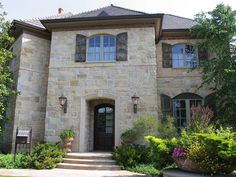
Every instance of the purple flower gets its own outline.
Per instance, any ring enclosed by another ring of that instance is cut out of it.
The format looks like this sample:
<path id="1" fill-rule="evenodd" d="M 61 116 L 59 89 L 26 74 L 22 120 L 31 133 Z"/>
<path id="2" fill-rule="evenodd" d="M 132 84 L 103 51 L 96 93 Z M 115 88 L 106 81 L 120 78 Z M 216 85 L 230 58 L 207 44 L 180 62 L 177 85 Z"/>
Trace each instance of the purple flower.
<path id="1" fill-rule="evenodd" d="M 186 151 L 185 153 L 182 147 L 175 147 L 172 153 L 172 157 L 175 158 L 182 158 L 186 157 Z"/>

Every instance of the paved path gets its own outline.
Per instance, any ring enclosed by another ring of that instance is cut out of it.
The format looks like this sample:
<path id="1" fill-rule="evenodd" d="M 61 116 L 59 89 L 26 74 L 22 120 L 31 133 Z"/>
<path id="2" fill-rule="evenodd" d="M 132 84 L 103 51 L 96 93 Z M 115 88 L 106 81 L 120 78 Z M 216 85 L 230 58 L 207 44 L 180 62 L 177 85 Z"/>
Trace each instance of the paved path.
<path id="1" fill-rule="evenodd" d="M 44 170 L 24 169 L 0 169 L 0 175 L 13 176 L 18 176 L 37 177 L 144 177 L 145 175 L 134 173 L 127 171 L 122 170 L 116 171 L 110 171 L 90 170 L 78 170 L 60 169 Z"/>

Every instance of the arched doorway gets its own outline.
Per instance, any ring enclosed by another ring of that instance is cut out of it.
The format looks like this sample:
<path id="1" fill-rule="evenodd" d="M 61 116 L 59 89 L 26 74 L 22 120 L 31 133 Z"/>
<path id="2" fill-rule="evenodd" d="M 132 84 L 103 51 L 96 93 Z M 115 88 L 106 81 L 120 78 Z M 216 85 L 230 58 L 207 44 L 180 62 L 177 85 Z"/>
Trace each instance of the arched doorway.
<path id="1" fill-rule="evenodd" d="M 114 117 L 115 119 L 115 114 L 114 105 L 108 104 L 99 104 L 101 105 L 97 105 L 94 110 L 94 150 L 112 150 L 114 147 L 114 134 L 115 122 Z"/>

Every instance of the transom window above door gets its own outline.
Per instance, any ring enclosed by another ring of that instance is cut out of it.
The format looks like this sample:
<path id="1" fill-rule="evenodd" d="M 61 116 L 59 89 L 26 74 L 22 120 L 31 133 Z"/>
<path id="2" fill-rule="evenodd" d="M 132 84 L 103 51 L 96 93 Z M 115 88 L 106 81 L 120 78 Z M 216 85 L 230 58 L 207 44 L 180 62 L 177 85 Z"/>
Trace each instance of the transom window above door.
<path id="1" fill-rule="evenodd" d="M 115 36 L 109 35 L 99 35 L 95 36 L 88 38 L 87 55 L 87 61 L 115 61 L 116 59 L 116 40 Z"/>

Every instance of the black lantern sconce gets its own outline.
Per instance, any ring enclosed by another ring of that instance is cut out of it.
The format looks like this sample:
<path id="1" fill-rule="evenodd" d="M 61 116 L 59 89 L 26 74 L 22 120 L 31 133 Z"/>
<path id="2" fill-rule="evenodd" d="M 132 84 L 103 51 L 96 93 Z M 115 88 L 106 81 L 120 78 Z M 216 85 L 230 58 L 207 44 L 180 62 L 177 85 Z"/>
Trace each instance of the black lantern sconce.
<path id="1" fill-rule="evenodd" d="M 136 94 L 135 94 L 130 98 L 132 98 L 133 106 L 133 112 L 136 113 L 137 113 L 137 107 L 139 99 L 138 95 L 137 97 Z"/>
<path id="2" fill-rule="evenodd" d="M 65 114 L 66 112 L 67 114 L 67 97 L 66 97 L 62 95 L 62 96 L 59 97 L 59 102 Z"/>

